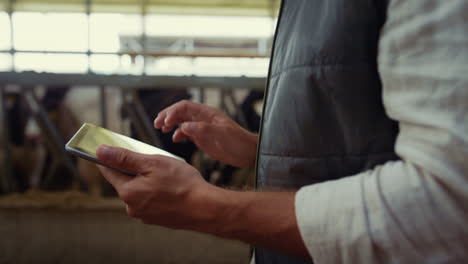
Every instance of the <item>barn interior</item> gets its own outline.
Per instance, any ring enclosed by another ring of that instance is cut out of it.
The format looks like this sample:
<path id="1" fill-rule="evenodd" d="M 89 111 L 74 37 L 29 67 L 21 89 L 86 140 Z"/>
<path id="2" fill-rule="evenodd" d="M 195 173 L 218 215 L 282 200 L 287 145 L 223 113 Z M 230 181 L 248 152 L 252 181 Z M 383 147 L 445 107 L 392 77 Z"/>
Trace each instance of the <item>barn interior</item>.
<path id="1" fill-rule="evenodd" d="M 249 131 L 258 131 L 262 108 L 262 101 L 279 4 L 278 0 L 137 0 L 0 0 L 0 200 L 0 263 L 249 263 L 250 245 L 198 233 L 146 225 L 125 215 L 125 206 L 117 197 L 115 190 L 103 178 L 94 164 L 70 155 L 65 149 L 65 144 L 83 123 L 92 123 L 163 149 L 180 156 L 199 170 L 206 181 L 221 187 L 238 189 L 251 188 L 254 182 L 254 170 L 235 168 L 211 159 L 191 142 L 172 143 L 172 133 L 166 134 L 153 128 L 153 120 L 159 111 L 180 100 L 191 100 L 219 108 Z"/>

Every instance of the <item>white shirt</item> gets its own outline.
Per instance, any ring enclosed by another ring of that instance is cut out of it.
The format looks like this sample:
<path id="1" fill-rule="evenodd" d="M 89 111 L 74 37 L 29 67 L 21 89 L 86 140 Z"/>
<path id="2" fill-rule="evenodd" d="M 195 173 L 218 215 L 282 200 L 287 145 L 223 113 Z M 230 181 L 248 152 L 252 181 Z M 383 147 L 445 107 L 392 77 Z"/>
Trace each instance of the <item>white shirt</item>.
<path id="1" fill-rule="evenodd" d="M 378 62 L 383 85 L 383 98 L 386 111 L 391 118 L 399 122 L 400 131 L 394 148 L 402 161 L 388 162 L 372 170 L 338 180 L 304 187 L 296 194 L 296 215 L 301 234 L 309 253 L 317 264 L 326 263 L 468 263 L 468 0 L 389 0 L 387 21 L 381 33 Z"/>

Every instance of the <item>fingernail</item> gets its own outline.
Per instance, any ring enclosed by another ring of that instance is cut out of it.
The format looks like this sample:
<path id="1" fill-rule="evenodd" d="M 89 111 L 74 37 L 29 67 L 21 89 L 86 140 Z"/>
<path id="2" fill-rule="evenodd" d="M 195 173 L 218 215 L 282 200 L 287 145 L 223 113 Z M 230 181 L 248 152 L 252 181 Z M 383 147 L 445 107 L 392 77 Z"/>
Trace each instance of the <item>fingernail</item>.
<path id="1" fill-rule="evenodd" d="M 196 124 L 188 122 L 190 123 L 183 123 L 182 128 L 183 131 L 189 134 L 192 134 L 194 132 L 195 128 L 195 125 Z"/>
<path id="2" fill-rule="evenodd" d="M 107 160 L 111 158 L 114 156 L 115 150 L 115 148 L 105 145 L 102 145 L 97 149 L 97 153 L 98 159 L 103 160 Z"/>
<path id="3" fill-rule="evenodd" d="M 157 123 L 158 123 L 160 116 L 159 115 L 159 113 L 155 119 L 154 119 L 153 123 L 155 127 L 156 128 L 160 128 Z"/>

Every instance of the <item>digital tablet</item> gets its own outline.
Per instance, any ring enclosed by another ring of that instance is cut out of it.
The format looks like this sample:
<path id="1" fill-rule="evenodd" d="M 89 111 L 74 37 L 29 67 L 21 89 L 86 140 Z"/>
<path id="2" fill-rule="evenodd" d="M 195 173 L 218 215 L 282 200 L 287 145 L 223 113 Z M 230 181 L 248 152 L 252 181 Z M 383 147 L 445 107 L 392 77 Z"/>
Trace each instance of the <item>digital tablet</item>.
<path id="1" fill-rule="evenodd" d="M 144 154 L 156 154 L 168 156 L 183 161 L 183 159 L 166 151 L 131 138 L 92 124 L 86 123 L 82 125 L 82 126 L 68 142 L 65 147 L 68 152 L 79 157 L 99 164 L 111 168 L 107 165 L 102 163 L 97 159 L 96 154 L 97 148 L 101 145 L 105 145 L 123 148 L 136 152 Z M 119 169 L 113 168 L 128 175 L 134 175 L 137 174 L 133 172 L 123 171 Z"/>

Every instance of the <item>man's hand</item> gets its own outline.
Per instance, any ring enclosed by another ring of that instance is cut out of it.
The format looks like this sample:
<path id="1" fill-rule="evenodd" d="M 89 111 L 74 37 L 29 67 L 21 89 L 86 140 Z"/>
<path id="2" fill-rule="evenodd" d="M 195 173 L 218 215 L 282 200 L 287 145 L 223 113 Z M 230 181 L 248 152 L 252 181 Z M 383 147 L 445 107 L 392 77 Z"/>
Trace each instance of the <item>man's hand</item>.
<path id="1" fill-rule="evenodd" d="M 265 247 L 298 256 L 307 257 L 308 255 L 300 236 L 296 221 L 294 209 L 294 192 L 265 193 L 247 192 L 239 192 L 222 189 L 206 183 L 195 169 L 186 163 L 166 156 L 138 154 L 125 149 L 102 146 L 97 151 L 98 160 L 112 167 L 127 171 L 135 172 L 137 176 L 128 176 L 111 169 L 100 167 L 102 174 L 116 189 L 120 197 L 127 205 L 127 215 L 141 219 L 144 223 L 159 225 L 171 228 L 197 231 L 207 233 L 226 238 L 241 240 L 253 245 Z"/>
<path id="2" fill-rule="evenodd" d="M 111 167 L 128 171 L 135 172 L 137 176 L 129 176 L 122 174 L 115 170 L 98 166 L 104 176 L 116 189 L 120 197 L 127 205 L 127 215 L 141 219 L 144 223 L 160 225 L 172 228 L 203 231 L 206 224 L 211 223 L 215 215 L 210 215 L 215 210 L 196 210 L 209 205 L 210 195 L 216 195 L 215 187 L 205 182 L 197 170 L 185 162 L 161 155 L 146 155 L 137 153 L 124 149 L 105 146 L 100 146 L 97 152 L 98 159 Z"/>
<path id="3" fill-rule="evenodd" d="M 219 110 L 202 104 L 184 100 L 169 107 L 159 113 L 154 122 L 154 126 L 166 133 L 178 127 L 173 136 L 173 141 L 178 142 L 185 139 L 189 139 L 195 143 L 198 147 L 215 159 L 237 167 L 249 167 L 253 166 L 255 162 L 256 150 L 258 139 L 257 135 L 249 132 L 241 127 Z"/>

